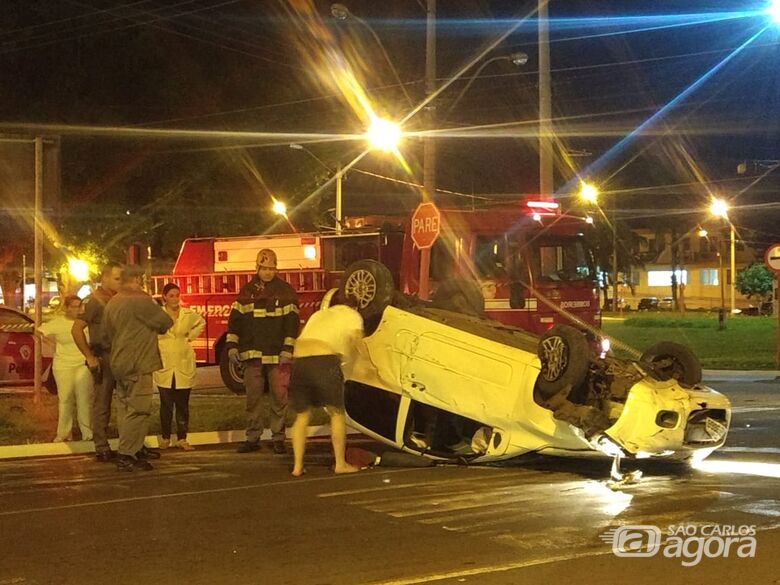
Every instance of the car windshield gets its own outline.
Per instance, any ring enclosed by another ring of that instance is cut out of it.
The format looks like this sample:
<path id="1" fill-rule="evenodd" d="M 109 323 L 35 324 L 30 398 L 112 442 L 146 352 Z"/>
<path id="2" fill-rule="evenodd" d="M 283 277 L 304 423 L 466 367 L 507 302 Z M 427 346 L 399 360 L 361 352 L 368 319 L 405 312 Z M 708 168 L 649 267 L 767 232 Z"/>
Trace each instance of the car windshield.
<path id="1" fill-rule="evenodd" d="M 583 239 L 575 236 L 567 237 L 542 235 L 534 240 L 531 244 L 534 251 L 532 255 L 533 272 L 536 279 L 551 281 L 585 281 L 594 279 L 595 271 L 590 257 L 584 245 Z"/>

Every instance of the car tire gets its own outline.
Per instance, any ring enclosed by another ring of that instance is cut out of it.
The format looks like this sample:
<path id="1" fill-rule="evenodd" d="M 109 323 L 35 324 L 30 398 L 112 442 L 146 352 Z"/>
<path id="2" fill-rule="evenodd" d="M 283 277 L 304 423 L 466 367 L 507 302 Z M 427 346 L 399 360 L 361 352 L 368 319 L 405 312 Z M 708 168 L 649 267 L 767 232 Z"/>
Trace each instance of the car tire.
<path id="1" fill-rule="evenodd" d="M 485 308 L 485 301 L 480 287 L 475 281 L 467 279 L 450 278 L 444 281 L 437 288 L 432 297 L 432 302 L 435 307 L 443 309 L 471 315 L 483 315 Z"/>
<path id="2" fill-rule="evenodd" d="M 239 395 L 245 394 L 245 390 L 243 374 L 244 369 L 242 364 L 237 366 L 232 363 L 229 358 L 227 349 L 223 347 L 220 352 L 220 358 L 219 365 L 221 378 L 226 387 L 232 392 Z"/>
<path id="3" fill-rule="evenodd" d="M 574 388 L 583 382 L 587 374 L 590 361 L 590 351 L 586 338 L 580 330 L 568 325 L 557 324 L 540 337 L 537 353 L 541 362 L 541 371 L 537 381 L 537 389 L 540 397 L 545 400 L 551 398 L 567 387 Z"/>
<path id="4" fill-rule="evenodd" d="M 648 349 L 642 354 L 640 361 L 651 365 L 655 373 L 663 380 L 677 379 L 683 386 L 693 386 L 702 382 L 702 372 L 701 365 L 698 359 L 689 348 L 681 344 L 673 342 L 659 342 Z"/>
<path id="5" fill-rule="evenodd" d="M 340 288 L 341 298 L 351 295 L 357 299 L 358 303 L 357 309 L 364 319 L 370 319 L 380 315 L 393 299 L 395 288 L 392 276 L 388 268 L 379 262 L 372 260 L 360 260 L 349 265 L 344 275 Z"/>

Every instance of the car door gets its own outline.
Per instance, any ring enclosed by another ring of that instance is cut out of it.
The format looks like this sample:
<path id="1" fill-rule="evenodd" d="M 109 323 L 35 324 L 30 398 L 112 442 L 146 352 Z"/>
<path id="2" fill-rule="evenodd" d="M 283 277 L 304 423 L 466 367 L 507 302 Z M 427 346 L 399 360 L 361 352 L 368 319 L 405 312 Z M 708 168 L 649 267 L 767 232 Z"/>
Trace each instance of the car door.
<path id="1" fill-rule="evenodd" d="M 503 425 L 511 416 L 517 397 L 513 389 L 513 379 L 517 365 L 500 351 L 500 345 L 453 328 L 436 327 L 437 323 L 431 322 L 432 326 L 427 330 L 416 332 L 407 330 L 399 331 L 396 337 L 396 351 L 404 358 L 400 360 L 400 383 L 402 388 L 413 400 L 488 424 Z"/>

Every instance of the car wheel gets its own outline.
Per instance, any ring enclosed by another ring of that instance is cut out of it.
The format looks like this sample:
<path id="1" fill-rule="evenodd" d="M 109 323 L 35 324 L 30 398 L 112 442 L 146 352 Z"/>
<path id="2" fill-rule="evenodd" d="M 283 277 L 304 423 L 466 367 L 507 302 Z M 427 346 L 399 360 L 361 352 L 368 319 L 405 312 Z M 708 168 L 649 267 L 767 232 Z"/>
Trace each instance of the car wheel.
<path id="1" fill-rule="evenodd" d="M 350 295 L 357 299 L 358 305 L 357 309 L 365 319 L 380 315 L 393 299 L 394 285 L 392 274 L 382 263 L 372 260 L 361 260 L 351 264 L 345 273 L 340 287 L 342 298 Z"/>
<path id="2" fill-rule="evenodd" d="M 235 394 L 245 394 L 244 377 L 244 368 L 242 363 L 236 365 L 231 362 L 228 355 L 228 351 L 223 347 L 220 353 L 220 362 L 219 362 L 221 378 L 226 387 Z"/>
<path id="3" fill-rule="evenodd" d="M 483 315 L 485 308 L 485 304 L 481 289 L 475 281 L 467 279 L 460 279 L 452 278 L 446 280 L 440 284 L 431 298 L 435 307 L 470 315 Z"/>
<path id="4" fill-rule="evenodd" d="M 701 365 L 698 359 L 688 347 L 674 342 L 659 342 L 651 347 L 642 354 L 640 361 L 650 364 L 662 380 L 676 379 L 682 384 L 688 386 L 694 386 L 702 381 L 702 372 Z"/>
<path id="5" fill-rule="evenodd" d="M 538 355 L 541 361 L 541 371 L 536 385 L 540 395 L 544 399 L 548 399 L 567 387 L 573 388 L 579 385 L 585 378 L 587 374 L 590 360 L 590 352 L 587 341 L 581 331 L 571 326 L 559 324 L 554 326 L 542 335 L 539 342 Z"/>

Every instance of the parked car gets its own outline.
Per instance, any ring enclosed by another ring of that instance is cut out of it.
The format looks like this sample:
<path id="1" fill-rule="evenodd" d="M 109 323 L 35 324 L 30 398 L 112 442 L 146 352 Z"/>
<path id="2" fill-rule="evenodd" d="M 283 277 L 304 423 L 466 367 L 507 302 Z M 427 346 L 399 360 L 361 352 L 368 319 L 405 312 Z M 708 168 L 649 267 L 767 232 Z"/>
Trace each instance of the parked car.
<path id="1" fill-rule="evenodd" d="M 33 384 L 34 380 L 34 321 L 28 315 L 10 307 L 0 306 L 0 386 Z M 42 348 L 43 381 L 46 388 L 52 393 L 56 393 L 56 385 L 51 370 L 53 352 L 51 344 L 43 343 Z"/>
<path id="2" fill-rule="evenodd" d="M 598 340 L 568 325 L 557 325 L 540 337 L 498 322 L 397 297 L 390 303 L 363 303 L 368 323 L 380 310 L 378 323 L 364 339 L 345 386 L 345 406 L 350 425 L 364 433 L 395 448 L 437 459 L 481 462 L 508 458 L 531 452 L 569 456 L 602 454 L 634 457 L 703 458 L 724 443 L 730 421 L 730 403 L 726 397 L 701 384 L 701 368 L 695 356 L 685 347 L 672 342 L 656 344 L 637 361 L 619 359 L 604 352 Z"/>
<path id="3" fill-rule="evenodd" d="M 666 296 L 661 299 L 658 303 L 658 308 L 662 310 L 670 310 L 674 309 L 674 299 L 670 296 Z"/>
<path id="4" fill-rule="evenodd" d="M 637 307 L 637 311 L 650 310 L 657 310 L 659 307 L 659 301 L 657 297 L 644 297 L 639 300 Z"/>

